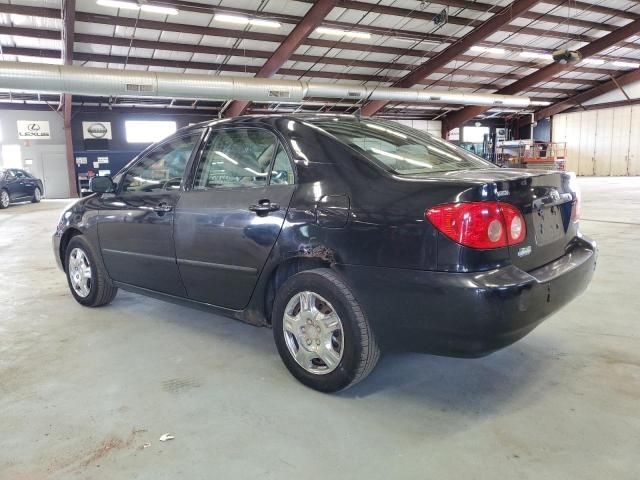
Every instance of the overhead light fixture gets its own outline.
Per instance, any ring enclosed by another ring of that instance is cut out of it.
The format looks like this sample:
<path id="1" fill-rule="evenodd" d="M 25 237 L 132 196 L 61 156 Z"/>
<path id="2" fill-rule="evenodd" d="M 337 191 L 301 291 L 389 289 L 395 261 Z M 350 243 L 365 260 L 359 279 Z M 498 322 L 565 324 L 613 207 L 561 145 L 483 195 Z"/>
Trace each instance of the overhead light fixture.
<path id="1" fill-rule="evenodd" d="M 369 39 L 371 38 L 371 34 L 367 32 L 353 31 L 348 31 L 339 29 L 323 27 L 319 27 L 314 30 L 318 33 L 322 34 L 338 36 L 343 36 L 355 38 Z"/>
<path id="2" fill-rule="evenodd" d="M 248 24 L 270 28 L 279 28 L 282 26 L 280 22 L 270 20 L 255 18 L 251 18 L 243 16 L 226 14 L 214 14 L 214 20 L 222 22 L 238 24 L 239 25 L 246 25 Z"/>
<path id="3" fill-rule="evenodd" d="M 499 55 L 504 55 L 506 52 L 506 50 L 501 48 L 489 47 L 475 46 L 471 46 L 470 50 L 475 52 L 488 53 Z"/>
<path id="4" fill-rule="evenodd" d="M 260 26 L 270 28 L 279 28 L 282 26 L 281 23 L 276 21 L 263 19 L 250 19 L 249 23 L 256 26 Z"/>
<path id="5" fill-rule="evenodd" d="M 176 15 L 179 13 L 177 9 L 169 7 L 159 6 L 155 5 L 143 4 L 140 7 L 142 11 L 146 12 L 162 14 L 171 15 Z"/>
<path id="6" fill-rule="evenodd" d="M 621 61 L 615 61 L 611 63 L 615 66 L 616 66 L 624 68 L 638 68 L 640 67 L 640 63 Z"/>
<path id="7" fill-rule="evenodd" d="M 535 106 L 547 106 L 551 105 L 551 102 L 547 101 L 540 101 L 532 100 L 531 102 L 530 100 L 530 105 Z"/>
<path id="8" fill-rule="evenodd" d="M 605 60 L 594 58 L 585 58 L 584 60 L 583 58 L 583 63 L 585 63 L 595 65 L 601 65 L 605 63 Z"/>
<path id="9" fill-rule="evenodd" d="M 97 5 L 107 7 L 123 9 L 132 10 L 140 10 L 140 6 L 136 3 L 118 0 L 97 0 Z"/>
<path id="10" fill-rule="evenodd" d="M 552 61 L 554 57 L 550 54 L 535 52 L 526 51 L 522 51 L 519 55 L 522 57 L 526 58 L 530 58 L 548 60 Z"/>
<path id="11" fill-rule="evenodd" d="M 121 9 L 138 11 L 141 10 L 145 12 L 169 15 L 176 15 L 179 13 L 177 9 L 169 7 L 160 6 L 148 4 L 144 4 L 140 5 L 136 3 L 120 0 L 97 0 L 97 5 L 108 7 Z"/>
<path id="12" fill-rule="evenodd" d="M 249 23 L 249 18 L 241 16 L 224 14 L 214 14 L 214 20 L 228 23 L 232 23 L 236 24 L 245 25 Z"/>

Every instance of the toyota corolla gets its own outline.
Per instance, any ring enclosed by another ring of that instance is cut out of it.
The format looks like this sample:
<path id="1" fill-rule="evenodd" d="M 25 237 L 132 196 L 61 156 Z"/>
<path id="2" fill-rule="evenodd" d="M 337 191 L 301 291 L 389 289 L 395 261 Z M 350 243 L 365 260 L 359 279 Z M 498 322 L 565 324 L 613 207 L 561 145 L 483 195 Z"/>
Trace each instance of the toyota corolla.
<path id="1" fill-rule="evenodd" d="M 249 116 L 201 123 L 184 129 L 145 150 L 113 178 L 99 176 L 91 182 L 94 194 L 75 203 L 62 214 L 54 238 L 55 257 L 66 275 L 72 296 L 81 304 L 93 308 L 112 302 L 119 288 L 167 300 L 195 305 L 254 324 L 272 327 L 277 348 L 286 367 L 302 383 L 327 393 L 344 389 L 367 377 L 383 351 L 391 349 L 468 357 L 482 356 L 515 342 L 586 289 L 592 277 L 597 257 L 596 244 L 579 232 L 580 200 L 573 175 L 561 172 L 500 168 L 439 138 L 391 122 L 342 116 Z"/>

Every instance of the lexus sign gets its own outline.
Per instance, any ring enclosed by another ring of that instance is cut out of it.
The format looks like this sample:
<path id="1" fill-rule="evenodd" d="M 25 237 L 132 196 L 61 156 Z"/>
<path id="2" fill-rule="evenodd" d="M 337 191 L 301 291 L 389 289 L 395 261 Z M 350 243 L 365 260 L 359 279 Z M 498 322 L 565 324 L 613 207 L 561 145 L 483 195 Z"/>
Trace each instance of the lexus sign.
<path id="1" fill-rule="evenodd" d="M 104 139 L 111 140 L 112 138 L 111 126 L 110 122 L 82 122 L 83 132 L 83 139 Z"/>
<path id="2" fill-rule="evenodd" d="M 18 137 L 19 139 L 26 140 L 51 139 L 51 135 L 49 123 L 48 121 L 41 121 L 19 120 L 17 121 Z"/>

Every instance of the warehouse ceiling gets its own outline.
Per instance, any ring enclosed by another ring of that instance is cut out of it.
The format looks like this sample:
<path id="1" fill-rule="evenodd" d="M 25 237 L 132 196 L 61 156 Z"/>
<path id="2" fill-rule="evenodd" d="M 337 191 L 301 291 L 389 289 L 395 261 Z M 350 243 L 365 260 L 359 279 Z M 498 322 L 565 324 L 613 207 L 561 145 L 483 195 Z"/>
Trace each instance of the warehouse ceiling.
<path id="1" fill-rule="evenodd" d="M 553 63 L 552 52 L 560 47 L 575 51 L 640 19 L 640 4 L 637 0 L 579 1 L 547 0 L 543 2 L 443 0 L 432 2 L 413 0 L 296 1 L 288 0 L 234 0 L 208 1 L 156 0 L 134 2 L 111 0 L 1 0 L 0 5 L 0 43 L 2 60 L 169 72 L 253 76 L 386 86 L 406 82 L 403 86 L 484 93 L 495 93 Z M 575 97 L 587 97 L 615 78 L 637 71 L 640 63 L 640 35 L 634 34 L 617 41 L 598 53 L 528 86 L 519 93 L 530 96 L 540 110 Z M 205 110 L 214 114 L 307 111 L 355 112 L 364 105 L 348 100 L 311 99 L 301 104 L 216 102 L 152 98 L 126 98 L 74 97 L 74 104 Z M 377 115 L 402 118 L 444 118 L 460 108 L 390 103 L 373 108 Z M 0 103 L 56 105 L 59 96 L 0 92 Z M 515 115 L 515 110 L 493 109 L 474 115 L 478 118 Z M 417 68 L 427 65 L 423 75 L 409 86 L 406 81 Z M 439 57 L 433 69 L 426 62 Z"/>

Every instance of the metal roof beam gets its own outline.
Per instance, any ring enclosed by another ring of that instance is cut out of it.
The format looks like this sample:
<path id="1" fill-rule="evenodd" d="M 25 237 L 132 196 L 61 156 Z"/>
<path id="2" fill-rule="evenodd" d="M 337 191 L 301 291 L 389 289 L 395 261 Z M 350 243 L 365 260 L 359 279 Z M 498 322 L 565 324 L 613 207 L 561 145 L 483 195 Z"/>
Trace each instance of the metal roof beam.
<path id="1" fill-rule="evenodd" d="M 460 55 L 467 52 L 470 48 L 494 33 L 520 14 L 528 10 L 533 6 L 538 3 L 538 0 L 515 0 L 514 2 L 503 8 L 480 26 L 475 29 L 418 67 L 393 86 L 409 88 L 415 85 L 439 68 L 443 67 Z M 379 101 L 374 101 L 366 104 L 362 109 L 362 115 L 373 115 L 385 106 L 389 102 Z"/>
<path id="2" fill-rule="evenodd" d="M 556 76 L 562 72 L 572 68 L 571 64 L 563 64 L 555 62 L 499 90 L 497 93 L 511 95 L 526 91 L 539 84 L 551 81 Z M 640 20 L 636 20 L 577 50 L 585 59 L 596 54 L 603 50 L 608 48 L 627 38 L 640 32 Z M 443 132 L 451 130 L 460 126 L 465 122 L 471 119 L 487 110 L 481 107 L 472 107 L 465 107 L 465 108 L 445 117 L 443 124 Z"/>
<path id="3" fill-rule="evenodd" d="M 265 62 L 255 76 L 259 78 L 267 78 L 272 77 L 287 62 L 298 47 L 306 40 L 310 33 L 323 22 L 325 18 L 338 3 L 340 0 L 319 0 L 308 10 L 306 14 L 275 51 L 271 57 Z M 251 103 L 247 101 L 233 101 L 229 105 L 225 113 L 226 116 L 237 116 L 242 114 Z"/>
<path id="4" fill-rule="evenodd" d="M 614 90 L 620 87 L 640 80 L 640 69 L 636 69 L 601 84 L 595 87 L 563 100 L 540 110 L 535 113 L 535 120 L 538 121 L 551 116 L 555 115 L 579 105 L 587 101 Z"/>

